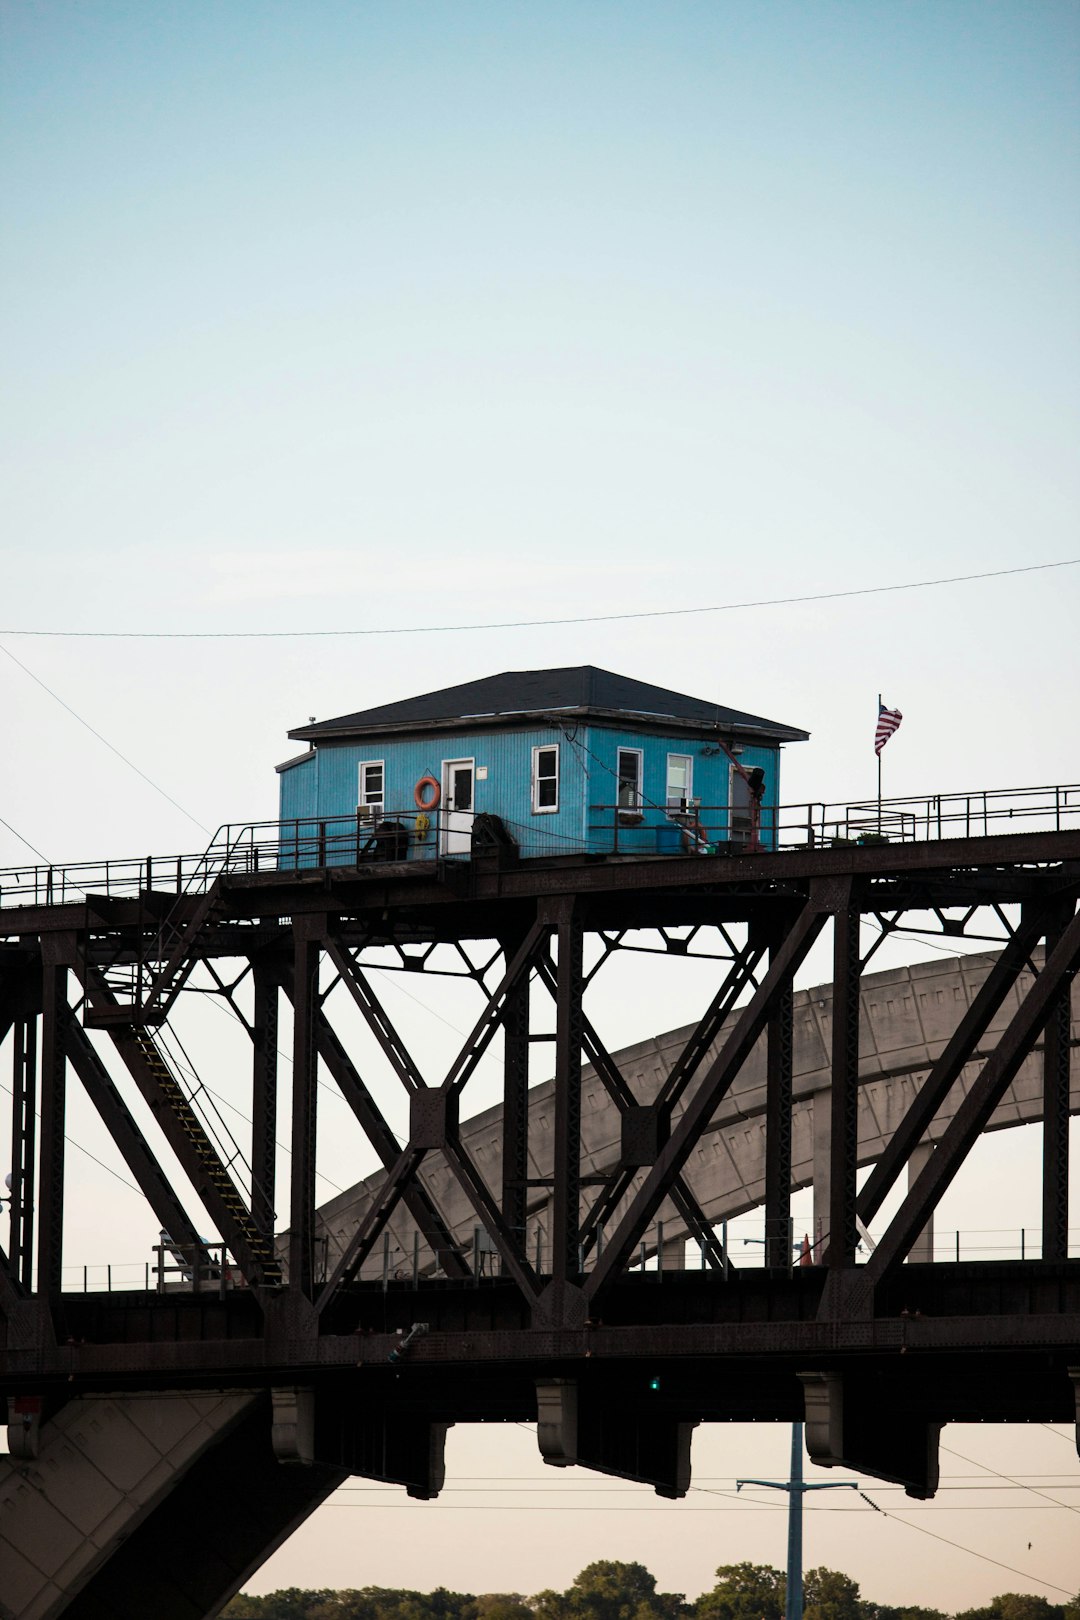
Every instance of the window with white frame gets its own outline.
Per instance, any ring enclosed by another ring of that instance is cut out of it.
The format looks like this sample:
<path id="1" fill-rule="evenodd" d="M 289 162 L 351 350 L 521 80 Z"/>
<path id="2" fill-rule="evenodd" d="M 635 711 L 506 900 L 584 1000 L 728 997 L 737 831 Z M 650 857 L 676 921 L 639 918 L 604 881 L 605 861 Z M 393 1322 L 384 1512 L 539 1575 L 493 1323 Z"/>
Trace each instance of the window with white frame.
<path id="1" fill-rule="evenodd" d="M 617 756 L 617 802 L 620 812 L 636 812 L 640 810 L 641 802 L 642 762 L 643 758 L 642 749 L 619 749 Z"/>
<path id="2" fill-rule="evenodd" d="M 692 756 L 680 754 L 667 754 L 666 801 L 667 808 L 686 808 L 689 804 L 692 794 Z"/>
<path id="3" fill-rule="evenodd" d="M 359 764 L 358 783 L 358 799 L 357 804 L 358 814 L 362 819 L 376 821 L 382 816 L 384 803 L 384 760 L 362 762 Z"/>
<path id="4" fill-rule="evenodd" d="M 559 806 L 559 745 L 535 746 L 532 750 L 532 813 L 545 813 L 557 811 Z"/>

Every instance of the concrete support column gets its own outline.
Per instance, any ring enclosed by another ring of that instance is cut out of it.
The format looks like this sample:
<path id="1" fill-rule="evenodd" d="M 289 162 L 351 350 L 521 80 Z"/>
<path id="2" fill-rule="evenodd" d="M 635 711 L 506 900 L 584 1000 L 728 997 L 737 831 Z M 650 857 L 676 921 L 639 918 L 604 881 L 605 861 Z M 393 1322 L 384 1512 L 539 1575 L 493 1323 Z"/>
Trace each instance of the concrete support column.
<path id="1" fill-rule="evenodd" d="M 814 1091 L 812 1102 L 813 1178 L 813 1231 L 811 1235 L 814 1263 L 821 1263 L 828 1232 L 831 1197 L 831 1171 L 832 1167 L 831 1148 L 832 1135 L 831 1122 L 831 1088 L 826 1086 Z"/>
<path id="2" fill-rule="evenodd" d="M 909 1262 L 932 1262 L 934 1257 L 934 1220 L 932 1214 L 910 1250 L 908 1257 Z M 920 1142 L 912 1152 L 908 1161 L 907 1182 L 909 1192 L 934 1150 L 934 1144 L 929 1142 Z"/>
<path id="3" fill-rule="evenodd" d="M 21 1463 L 7 1457 L 0 1459 L 0 1564 L 5 1572 L 0 1611 L 27 1620 L 50 1620 L 61 1613 L 171 1490 L 181 1476 L 253 1406 L 258 1397 L 248 1390 L 228 1393 L 191 1391 L 158 1396 L 138 1395 L 73 1399 L 40 1431 L 37 1459 Z"/>

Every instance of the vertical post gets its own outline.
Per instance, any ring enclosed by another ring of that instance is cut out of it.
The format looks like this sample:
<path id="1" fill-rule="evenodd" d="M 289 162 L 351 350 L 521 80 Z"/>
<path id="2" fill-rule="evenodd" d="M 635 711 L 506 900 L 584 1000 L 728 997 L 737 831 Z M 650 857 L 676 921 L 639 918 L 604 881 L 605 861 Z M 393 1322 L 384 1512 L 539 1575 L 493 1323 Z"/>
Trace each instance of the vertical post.
<path id="1" fill-rule="evenodd" d="M 767 1025 L 765 1191 L 766 1236 L 765 1261 L 766 1267 L 789 1267 L 792 1260 L 788 1240 L 791 1200 L 793 1031 L 793 992 L 790 981 L 777 998 Z M 772 946 L 770 957 L 774 960 L 779 941 Z"/>
<path id="2" fill-rule="evenodd" d="M 502 1211 L 505 1222 L 524 1249 L 527 1204 L 528 1150 L 528 1105 L 530 1005 L 530 985 L 527 973 L 508 996 L 503 1020 L 504 1038 L 503 1136 L 502 1145 Z M 507 966 L 520 947 L 523 935 L 508 934 L 499 940 Z"/>
<path id="3" fill-rule="evenodd" d="M 882 749 L 877 749 L 877 799 L 878 803 L 877 830 L 880 836 L 882 829 Z M 881 694 L 879 692 L 877 715 L 875 719 L 875 729 L 881 714 L 882 700 Z"/>
<path id="4" fill-rule="evenodd" d="M 559 907 L 557 930 L 557 977 L 553 1229 L 553 1277 L 556 1283 L 569 1281 L 576 1271 L 579 1250 L 583 957 L 583 939 L 580 918 L 571 901 Z"/>
<path id="5" fill-rule="evenodd" d="M 58 940 L 46 937 L 43 941 L 40 1179 L 38 1291 L 49 1299 L 57 1298 L 62 1290 L 65 1150 L 66 1054 L 62 1022 L 67 992 L 67 968 L 56 961 Z"/>
<path id="6" fill-rule="evenodd" d="M 1043 1083 L 1042 1242 L 1042 1259 L 1057 1261 L 1068 1258 L 1069 1124 L 1070 1086 L 1071 986 L 1067 982 L 1053 1000 L 1044 1032 L 1042 1073 Z M 1060 935 L 1063 917 L 1056 928 L 1047 931 L 1045 950 L 1048 957 Z"/>
<path id="7" fill-rule="evenodd" d="M 263 962 L 255 961 L 252 966 L 254 991 L 253 1042 L 252 1170 L 251 1206 L 254 1220 L 264 1234 L 272 1236 L 275 1225 L 275 1208 L 279 995 L 278 986 Z"/>
<path id="8" fill-rule="evenodd" d="M 293 920 L 294 960 L 294 1043 L 291 1146 L 292 1152 L 289 1253 L 289 1288 L 312 1297 L 314 1282 L 315 1176 L 317 1073 L 316 1025 L 318 1009 L 318 985 L 320 954 L 319 931 L 324 919 L 298 917 Z"/>
<path id="9" fill-rule="evenodd" d="M 28 1292 L 33 1287 L 33 1229 L 34 1213 L 37 1111 L 37 1015 L 16 1020 L 14 1030 L 12 1108 L 11 1264 L 13 1274 Z"/>
<path id="10" fill-rule="evenodd" d="M 802 1620 L 803 1608 L 803 1436 L 803 1423 L 794 1423 L 792 1427 L 788 1525 L 787 1571 L 785 1607 L 785 1620 Z"/>
<path id="11" fill-rule="evenodd" d="M 834 938 L 831 1077 L 829 1237 L 826 1262 L 832 1268 L 854 1266 L 857 1239 L 856 1208 L 860 994 L 859 910 L 848 903 L 834 915 Z"/>
<path id="12" fill-rule="evenodd" d="M 910 1263 L 932 1263 L 934 1256 L 934 1219 L 932 1214 L 906 1257 Z M 934 1151 L 933 1142 L 921 1141 L 911 1152 L 908 1162 L 908 1191 L 912 1187 Z"/>

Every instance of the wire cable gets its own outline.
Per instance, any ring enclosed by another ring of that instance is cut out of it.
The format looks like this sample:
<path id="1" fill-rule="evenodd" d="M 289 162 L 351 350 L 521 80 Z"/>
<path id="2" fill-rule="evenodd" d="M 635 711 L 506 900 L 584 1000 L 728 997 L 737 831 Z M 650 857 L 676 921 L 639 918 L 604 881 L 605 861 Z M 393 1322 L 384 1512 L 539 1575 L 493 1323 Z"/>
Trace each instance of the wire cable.
<path id="1" fill-rule="evenodd" d="M 997 1567 L 1018 1575 L 1026 1580 L 1038 1582 L 1071 1598 L 1074 1594 L 1070 1589 L 1062 1588 L 1058 1584 L 986 1555 L 892 1512 L 888 1512 L 874 1501 L 864 1492 L 860 1490 L 858 1494 L 871 1507 L 885 1518 L 891 1519 L 927 1536 Z"/>
<path id="2" fill-rule="evenodd" d="M 961 575 L 783 597 L 679 608 L 513 621 L 316 630 L 250 631 L 65 631 L 16 628 L 0 629 L 0 635 L 72 639 L 213 640 L 296 639 L 416 635 L 604 623 L 707 614 L 819 602 L 938 587 L 1063 568 L 1080 564 L 1080 558 Z"/>
<path id="3" fill-rule="evenodd" d="M 43 853 L 4 819 L 0 816 L 0 824 L 8 830 L 16 839 L 37 856 L 47 865 L 51 864 Z"/>
<path id="4" fill-rule="evenodd" d="M 1059 1502 L 1045 1491 L 1030 1485 L 1021 1484 L 1018 1478 L 1007 1476 L 989 1465 L 981 1464 L 976 1460 L 956 1451 L 955 1449 L 942 1445 L 941 1449 L 950 1455 L 978 1467 L 984 1468 L 986 1472 L 1016 1488 L 1036 1495 L 1068 1511 L 1080 1514 L 1080 1507 Z"/>
<path id="5" fill-rule="evenodd" d="M 126 1187 L 140 1196 L 144 1196 L 141 1188 L 129 1181 L 110 1166 L 98 1158 L 81 1144 L 74 1136 L 65 1131 L 64 1136 L 65 1142 L 74 1147 L 120 1182 Z M 9 1095 L 13 1095 L 12 1088 L 0 1081 L 0 1088 Z M 40 1122 L 41 1114 L 39 1108 L 35 1112 L 35 1118 Z"/>
<path id="6" fill-rule="evenodd" d="M 212 831 L 183 806 L 125 755 L 7 648 L 0 644 L 0 650 L 58 704 L 152 788 L 209 837 Z"/>

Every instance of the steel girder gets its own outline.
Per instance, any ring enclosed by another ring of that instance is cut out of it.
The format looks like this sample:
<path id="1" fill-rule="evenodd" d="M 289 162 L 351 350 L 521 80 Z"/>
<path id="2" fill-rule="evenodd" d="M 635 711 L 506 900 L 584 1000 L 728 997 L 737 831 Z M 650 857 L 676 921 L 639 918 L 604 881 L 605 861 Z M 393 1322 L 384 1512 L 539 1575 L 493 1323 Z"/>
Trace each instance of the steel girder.
<path id="1" fill-rule="evenodd" d="M 265 1310 L 260 1355 L 283 1372 L 282 1349 L 314 1365 L 368 1296 L 359 1271 L 400 1204 L 441 1264 L 430 1315 L 449 1286 L 464 1322 L 497 1282 L 504 1322 L 483 1353 L 493 1364 L 549 1356 L 604 1352 L 600 1322 L 621 1318 L 617 1356 L 702 1356 L 704 1340 L 681 1319 L 665 1317 L 665 1294 L 628 1272 L 664 1204 L 674 1208 L 711 1263 L 712 1355 L 732 1355 L 752 1341 L 719 1325 L 752 1285 L 729 1265 L 695 1191 L 691 1162 L 756 1043 L 766 1041 L 765 1184 L 767 1282 L 755 1288 L 790 1378 L 803 1373 L 821 1457 L 859 1454 L 845 1426 L 871 1386 L 857 1378 L 858 1342 L 891 1342 L 897 1270 L 1036 1040 L 1044 1038 L 1044 1262 L 1061 1287 L 1057 1328 L 998 1317 L 967 1328 L 971 1344 L 1010 1352 L 1034 1334 L 1080 1366 L 1080 1327 L 1063 1213 L 1068 1174 L 1069 988 L 1080 961 L 1080 840 L 1033 836 L 919 849 L 824 851 L 714 865 L 692 861 L 556 864 L 546 869 L 390 875 L 286 874 L 220 887 L 212 904 L 174 905 L 167 941 L 147 942 L 147 906 L 67 909 L 21 917 L 20 960 L 40 962 L 35 994 L 17 1003 L 0 976 L 0 1030 L 11 1026 L 17 1114 L 12 1155 L 22 1182 L 38 1176 L 37 1268 L 24 1224 L 10 1266 L 0 1268 L 0 1309 L 10 1315 L 28 1293 L 57 1303 L 61 1287 L 66 1064 L 72 1063 L 160 1222 L 181 1243 L 197 1245 L 196 1229 L 69 1004 L 69 968 L 85 987 L 87 1022 L 102 1024 Z M 959 905 L 1024 909 L 999 959 L 960 1020 L 859 1197 L 855 1183 L 863 917 L 937 908 Z M 197 964 L 218 956 L 250 959 L 253 1110 L 250 1196 L 236 1183 L 155 1067 L 149 1029 L 103 982 L 102 963 L 157 961 L 154 1016 L 194 987 Z M 701 926 L 743 927 L 707 1007 L 653 1101 L 638 1098 L 586 1013 L 588 941 L 606 928 L 601 966 L 617 957 L 620 928 Z M 824 1267 L 789 1321 L 792 1134 L 792 1000 L 795 977 L 813 945 L 828 930 L 833 946 L 829 1227 Z M 470 1032 L 435 1085 L 425 1078 L 374 989 L 364 963 L 370 947 L 424 941 L 418 970 L 426 972 L 436 943 L 497 938 L 502 967 L 467 971 L 484 1000 Z M 335 1080 L 384 1169 L 384 1181 L 328 1277 L 319 1272 L 314 1188 L 319 1065 Z M 530 1161 L 528 1098 L 532 984 L 555 1002 L 551 1263 L 534 1265 L 525 1241 Z M 1010 996 L 1019 996 L 1009 1023 L 868 1264 L 855 1264 L 858 1223 L 874 1215 Z M 338 1027 L 320 969 L 325 957 L 411 1101 L 409 1141 L 401 1147 Z M 292 1004 L 291 1169 L 287 1275 L 278 1277 L 272 1242 L 277 1091 L 278 1000 Z M 459 1122 L 463 1091 L 502 1035 L 501 1157 L 489 1174 L 465 1144 Z M 582 1170 L 581 1061 L 587 1058 L 621 1115 L 622 1160 L 601 1178 Z M 481 1277 L 426 1175 L 429 1159 L 443 1166 L 491 1243 L 501 1276 Z M 932 1417 L 909 1457 L 896 1439 L 894 1475 L 922 1490 L 932 1483 Z M 460 1333 L 448 1328 L 408 1352 L 418 1365 L 455 1367 L 467 1353 Z M 583 1418 L 579 1439 L 594 1467 L 604 1467 L 606 1423 Z M 684 1456 L 672 1428 L 633 1441 L 653 1458 Z M 1044 939 L 1046 962 L 1021 994 L 1022 977 Z M 421 1277 L 407 1311 L 419 1322 L 427 1285 Z M 33 1097 L 40 1099 L 41 1129 L 34 1139 Z M 174 1345 L 169 1365 L 183 1369 L 183 1346 Z M 249 1372 L 255 1351 L 235 1350 Z"/>

